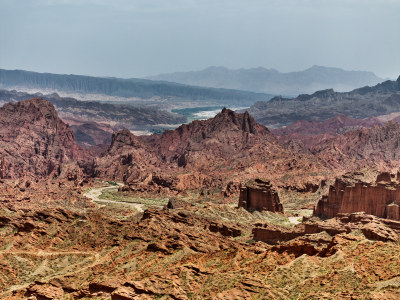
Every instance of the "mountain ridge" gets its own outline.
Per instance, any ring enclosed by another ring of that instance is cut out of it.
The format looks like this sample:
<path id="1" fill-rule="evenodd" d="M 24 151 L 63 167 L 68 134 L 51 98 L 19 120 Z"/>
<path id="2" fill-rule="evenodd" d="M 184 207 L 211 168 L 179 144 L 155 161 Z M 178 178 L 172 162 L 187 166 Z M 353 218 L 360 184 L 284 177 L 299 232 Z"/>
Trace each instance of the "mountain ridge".
<path id="1" fill-rule="evenodd" d="M 178 72 L 155 75 L 146 77 L 147 79 L 162 80 L 179 83 L 218 88 L 230 88 L 281 95 L 292 95 L 294 96 L 305 93 L 311 93 L 322 89 L 333 88 L 340 91 L 348 91 L 363 86 L 375 84 L 384 81 L 373 73 L 365 71 L 348 71 L 338 68 L 319 66 L 315 65 L 305 70 L 285 73 L 272 69 L 260 67 L 245 69 L 231 69 L 220 66 L 212 66 L 199 71 Z"/>
<path id="2" fill-rule="evenodd" d="M 268 101 L 260 101 L 253 104 L 248 110 L 252 114 L 256 121 L 271 128 L 275 128 L 288 125 L 296 121 L 302 120 L 311 121 L 323 121 L 338 115 L 343 115 L 354 118 L 359 119 L 375 116 L 384 115 L 400 111 L 400 76 L 396 81 L 388 80 L 371 87 L 364 87 L 353 90 L 349 92 L 336 92 L 332 89 L 321 90 L 311 94 L 302 94 L 294 98 L 287 98 L 279 96 L 275 97 Z"/>
<path id="3" fill-rule="evenodd" d="M 154 81 L 146 79 L 136 79 L 108 78 L 78 75 L 67 75 L 47 73 L 42 73 L 20 70 L 8 70 L 0 69 L 0 88 L 7 89 L 31 88 L 39 91 L 48 90 L 62 92 L 68 92 L 88 94 L 95 94 L 119 97 L 125 98 L 134 97 L 142 99 L 150 99 L 156 97 L 167 99 L 171 98 L 176 99 L 204 101 L 206 100 L 217 103 L 242 103 L 244 100 L 249 103 L 259 100 L 268 100 L 273 96 L 262 93 L 258 93 L 228 89 L 192 86 L 176 83 L 171 83 L 159 81 Z"/>

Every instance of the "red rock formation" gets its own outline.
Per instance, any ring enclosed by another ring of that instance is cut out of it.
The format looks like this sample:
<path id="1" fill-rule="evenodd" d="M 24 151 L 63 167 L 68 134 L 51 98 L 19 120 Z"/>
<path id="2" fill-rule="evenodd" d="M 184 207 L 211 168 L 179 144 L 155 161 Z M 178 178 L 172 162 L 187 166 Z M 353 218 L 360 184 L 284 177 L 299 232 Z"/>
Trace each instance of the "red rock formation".
<path id="1" fill-rule="evenodd" d="M 111 145 L 104 156 L 96 161 L 96 170 L 102 177 L 110 179 L 121 180 L 127 183 L 142 182 L 150 176 L 155 167 L 159 167 L 158 159 L 154 154 L 151 148 L 140 140 L 128 130 L 126 129 L 113 134 Z"/>
<path id="2" fill-rule="evenodd" d="M 339 134 L 343 134 L 349 131 L 361 128 L 369 128 L 374 126 L 383 124 L 380 120 L 374 117 L 370 117 L 366 119 L 355 119 L 344 115 L 340 115 L 323 121 L 311 121 L 301 120 L 285 127 L 274 129 L 270 131 L 277 137 L 280 142 L 284 143 L 293 140 L 308 148 L 312 148 L 323 141 L 334 137 Z"/>
<path id="3" fill-rule="evenodd" d="M 252 231 L 254 240 L 259 241 L 267 242 L 273 244 L 283 241 L 287 241 L 296 238 L 296 237 L 304 235 L 304 225 L 298 225 L 293 229 L 288 229 L 271 225 L 273 224 L 256 224 Z"/>
<path id="4" fill-rule="evenodd" d="M 230 181 L 238 183 L 244 182 L 266 174 L 271 177 L 271 182 L 303 188 L 307 182 L 313 185 L 318 184 L 320 180 L 326 178 L 315 173 L 326 169 L 309 153 L 298 153 L 280 145 L 266 127 L 256 123 L 248 113 L 239 114 L 224 108 L 218 115 L 211 119 L 183 125 L 176 129 L 166 131 L 162 134 L 147 136 L 135 136 L 126 130 L 116 133 L 113 138 L 112 144 L 106 155 L 97 162 L 100 176 L 110 179 L 122 180 L 136 191 L 159 191 L 164 188 L 176 191 L 181 191 L 187 189 L 218 188 L 226 190 L 226 197 L 235 191 L 225 189 Z M 282 182 L 283 174 L 287 174 Z M 303 175 L 313 173 L 308 177 Z M 303 176 L 296 176 L 299 172 Z"/>
<path id="5" fill-rule="evenodd" d="M 386 217 L 389 219 L 396 220 L 400 220 L 400 209 L 398 204 L 392 203 L 386 206 Z"/>
<path id="6" fill-rule="evenodd" d="M 253 118 L 246 112 L 242 114 L 238 114 L 225 108 L 213 118 L 203 121 L 193 121 L 192 123 L 182 125 L 175 130 L 166 131 L 161 135 L 155 135 L 148 137 L 143 137 L 157 151 L 164 161 L 171 162 L 176 162 L 179 166 L 194 165 L 201 163 L 208 159 L 215 160 L 219 158 L 227 158 L 240 152 L 248 149 L 254 145 L 266 141 L 272 144 L 276 143 L 275 138 L 266 127 L 255 122 Z"/>
<path id="7" fill-rule="evenodd" d="M 239 203 L 237 207 L 242 207 L 249 211 L 258 210 L 263 210 L 283 213 L 283 207 L 280 202 L 279 197 L 277 192 L 267 180 L 267 182 L 257 179 L 254 185 L 244 187 L 240 189 Z"/>
<path id="8" fill-rule="evenodd" d="M 320 221 L 310 220 L 304 223 L 305 229 L 305 234 L 312 234 L 324 231 L 328 232 L 330 235 L 334 235 L 342 233 L 348 233 L 355 230 L 360 229 L 366 237 L 372 240 L 389 241 L 399 241 L 399 228 L 400 222 L 392 221 L 386 223 L 384 219 L 380 219 L 375 216 L 362 213 L 353 213 L 351 214 L 338 214 L 337 217 L 324 221 Z"/>
<path id="9" fill-rule="evenodd" d="M 73 133 L 71 130 L 58 116 L 53 105 L 49 102 L 39 98 L 29 100 L 5 104 L 0 110 L 0 172 L 1 178 L 11 178 L 30 177 L 41 178 L 60 175 L 62 166 L 69 161 L 85 158 L 88 155 L 76 144 Z"/>
<path id="10" fill-rule="evenodd" d="M 241 236 L 242 233 L 240 229 L 226 226 L 225 224 L 220 224 L 214 222 L 209 225 L 209 230 L 212 232 L 218 232 L 222 234 L 224 236 L 236 237 Z"/>
<path id="11" fill-rule="evenodd" d="M 388 241 L 398 241 L 400 232 L 400 222 L 396 221 L 381 219 L 375 216 L 362 213 L 354 213 L 350 214 L 339 214 L 334 218 L 322 221 L 320 220 L 311 219 L 297 225 L 291 229 L 275 226 L 270 225 L 272 224 L 256 224 L 255 228 L 253 228 L 253 238 L 254 240 L 266 242 L 272 244 L 276 244 L 301 237 L 308 237 L 309 240 L 311 235 L 318 234 L 322 232 L 326 232 L 332 236 L 349 233 L 356 230 L 361 230 L 366 237 L 371 240 Z"/>
<path id="12" fill-rule="evenodd" d="M 123 128 L 103 123 L 93 122 L 85 122 L 78 120 L 68 118 L 70 119 L 63 119 L 70 127 L 74 133 L 76 141 L 80 146 L 85 147 L 90 149 L 91 146 L 102 145 L 107 145 L 107 147 L 111 144 L 112 138 L 113 133 L 123 129 Z"/>
<path id="13" fill-rule="evenodd" d="M 400 183 L 393 181 L 392 183 L 390 174 L 382 174 L 378 176 L 376 184 L 367 183 L 347 177 L 343 177 L 336 180 L 333 186 L 330 187 L 328 195 L 323 197 L 318 203 L 313 215 L 325 218 L 331 218 L 340 213 L 344 213 L 363 212 L 383 218 L 392 218 L 398 220 L 400 199 Z"/>
<path id="14" fill-rule="evenodd" d="M 311 151 L 326 165 L 331 165 L 337 168 L 355 169 L 363 166 L 367 163 L 371 166 L 375 165 L 378 166 L 398 167 L 400 163 L 400 146 L 399 142 L 400 136 L 400 123 L 390 122 L 382 126 L 376 126 L 372 128 L 364 128 L 352 131 L 347 133 L 325 141 L 315 146 Z"/>

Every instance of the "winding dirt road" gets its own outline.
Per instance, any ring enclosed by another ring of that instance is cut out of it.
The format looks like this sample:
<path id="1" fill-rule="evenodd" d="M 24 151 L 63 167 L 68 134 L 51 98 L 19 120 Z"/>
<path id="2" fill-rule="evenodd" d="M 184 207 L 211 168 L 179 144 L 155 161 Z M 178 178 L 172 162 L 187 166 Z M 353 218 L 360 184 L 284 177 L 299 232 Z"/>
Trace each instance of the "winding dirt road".
<path id="1" fill-rule="evenodd" d="M 134 208 L 139 212 L 143 212 L 144 211 L 143 207 L 144 205 L 143 204 L 135 203 L 120 201 L 115 201 L 107 199 L 101 199 L 99 198 L 103 191 L 109 189 L 115 189 L 118 187 L 114 186 L 107 186 L 109 187 L 105 187 L 93 188 L 84 194 L 85 197 L 90 198 L 92 202 L 97 204 L 102 203 L 108 203 L 121 204 L 133 207 Z M 123 186 L 123 184 L 118 183 L 118 186 Z"/>

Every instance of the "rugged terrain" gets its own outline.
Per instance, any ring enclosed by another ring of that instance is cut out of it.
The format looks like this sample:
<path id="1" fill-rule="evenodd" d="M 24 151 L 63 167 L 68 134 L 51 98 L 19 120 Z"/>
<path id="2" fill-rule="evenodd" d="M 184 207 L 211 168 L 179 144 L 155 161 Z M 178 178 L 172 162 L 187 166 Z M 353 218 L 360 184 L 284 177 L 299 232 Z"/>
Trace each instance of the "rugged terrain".
<path id="1" fill-rule="evenodd" d="M 297 121 L 287 126 L 270 130 L 278 139 L 282 143 L 287 143 L 291 141 L 294 141 L 309 149 L 310 149 L 323 141 L 330 139 L 347 132 L 363 128 L 368 128 L 384 124 L 381 120 L 375 117 L 369 117 L 365 119 L 355 119 L 343 115 L 339 115 L 324 121 L 309 121 L 305 120 Z"/>
<path id="2" fill-rule="evenodd" d="M 395 81 L 386 81 L 371 87 L 364 87 L 348 92 L 336 92 L 332 89 L 318 91 L 310 95 L 304 94 L 292 99 L 291 98 L 275 97 L 268 102 L 264 101 L 253 104 L 248 111 L 254 117 L 256 121 L 272 128 L 290 125 L 291 123 L 302 120 L 313 121 L 323 121 L 341 115 L 359 119 L 375 116 L 384 115 L 400 111 L 400 77 Z"/>
<path id="3" fill-rule="evenodd" d="M 30 99 L 35 97 L 39 97 L 52 103 L 55 107 L 60 117 L 66 120 L 78 121 L 79 123 L 86 122 L 92 122 L 101 123 L 133 130 L 150 130 L 155 126 L 160 124 L 167 125 L 178 124 L 186 122 L 186 117 L 151 107 L 137 107 L 129 105 L 124 105 L 108 103 L 104 103 L 96 101 L 80 101 L 76 99 L 68 97 L 61 97 L 57 94 L 52 94 L 44 95 L 40 93 L 32 94 L 14 91 L 0 90 L 0 101 L 7 103 L 11 101 L 18 101 Z"/>
<path id="4" fill-rule="evenodd" d="M 301 190 L 309 181 L 316 185 L 325 178 L 327 171 L 311 153 L 298 152 L 283 147 L 266 127 L 257 123 L 248 113 L 238 114 L 228 109 L 223 109 L 218 115 L 211 119 L 203 121 L 194 121 L 189 124 L 184 124 L 174 130 L 167 130 L 163 134 L 147 136 L 135 136 L 128 131 L 119 132 L 114 135 L 112 144 L 107 154 L 97 161 L 99 174 L 107 174 L 106 178 L 112 176 L 116 180 L 122 180 L 134 189 L 147 189 L 155 191 L 166 190 L 174 192 L 181 192 L 188 189 L 226 189 L 229 184 L 237 185 L 257 177 L 266 177 L 275 184 L 296 186 Z"/>
<path id="5" fill-rule="evenodd" d="M 363 176 L 375 180 L 378 170 L 394 168 L 398 162 L 396 138 L 400 130 L 395 122 L 379 127 L 358 129 L 330 139 L 325 146 L 312 151 L 293 142 L 282 143 L 263 125 L 256 122 L 249 113 L 239 114 L 224 108 L 215 118 L 190 123 L 157 135 L 138 137 L 126 129 L 113 134 L 110 146 L 101 153 L 78 148 L 72 129 L 59 118 L 53 105 L 42 98 L 6 104 L 0 109 L 2 158 L 0 188 L 0 298 L 5 299 L 320 299 L 350 298 L 371 299 L 395 299 L 399 298 L 400 250 L 399 240 L 400 222 L 389 218 L 350 212 L 328 220 L 311 217 L 314 208 L 328 191 L 336 176 L 355 169 L 362 169 Z M 355 142 L 353 147 L 341 140 L 334 142 L 336 138 Z M 389 176 L 382 174 L 378 182 Z M 356 179 L 359 172 L 349 176 Z M 271 201 L 271 207 L 262 201 Z"/>
<path id="6" fill-rule="evenodd" d="M 76 144 L 73 133 L 69 127 L 59 118 L 52 104 L 42 99 L 33 99 L 15 103 L 9 103 L 0 108 L 0 147 L 1 167 L 0 178 L 6 179 L 9 178 L 43 178 L 59 176 L 63 173 L 63 169 L 70 164 L 76 164 L 76 161 L 87 158 L 89 155 Z"/>

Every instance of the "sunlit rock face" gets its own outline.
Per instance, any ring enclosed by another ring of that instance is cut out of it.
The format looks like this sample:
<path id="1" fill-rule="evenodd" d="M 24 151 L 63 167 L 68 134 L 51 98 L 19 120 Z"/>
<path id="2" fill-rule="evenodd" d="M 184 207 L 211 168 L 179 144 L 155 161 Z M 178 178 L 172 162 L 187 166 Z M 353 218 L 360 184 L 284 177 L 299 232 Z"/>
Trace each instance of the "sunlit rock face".
<path id="1" fill-rule="evenodd" d="M 278 212 L 283 213 L 283 207 L 280 202 L 279 197 L 277 192 L 270 183 L 257 179 L 254 184 L 244 187 L 240 189 L 239 205 L 238 206 L 250 211 L 258 210 L 261 211 L 265 210 L 266 211 Z"/>
<path id="2" fill-rule="evenodd" d="M 323 197 L 318 203 L 313 215 L 325 218 L 331 218 L 340 213 L 344 213 L 363 212 L 383 218 L 387 218 L 395 220 L 400 220 L 399 216 L 400 192 L 399 174 L 396 176 L 386 173 L 381 173 L 377 178 L 376 183 L 367 183 L 357 180 L 352 180 L 348 178 L 342 178 L 336 179 L 335 183 L 330 187 L 328 195 Z"/>

